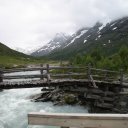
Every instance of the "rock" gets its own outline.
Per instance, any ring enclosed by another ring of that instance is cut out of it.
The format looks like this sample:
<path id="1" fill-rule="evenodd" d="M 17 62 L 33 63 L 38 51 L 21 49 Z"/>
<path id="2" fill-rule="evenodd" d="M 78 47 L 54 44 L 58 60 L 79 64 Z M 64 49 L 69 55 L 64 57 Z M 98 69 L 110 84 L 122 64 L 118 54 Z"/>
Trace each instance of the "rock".
<path id="1" fill-rule="evenodd" d="M 67 94 L 64 96 L 64 100 L 66 104 L 76 104 L 78 102 L 77 97 L 73 94 Z"/>
<path id="2" fill-rule="evenodd" d="M 58 101 L 54 102 L 54 106 L 55 105 L 61 106 L 66 104 L 65 103 L 64 100 L 60 100 L 62 101 Z"/>
<path id="3" fill-rule="evenodd" d="M 0 92 L 4 91 L 2 90 L 4 89 L 0 89 Z"/>

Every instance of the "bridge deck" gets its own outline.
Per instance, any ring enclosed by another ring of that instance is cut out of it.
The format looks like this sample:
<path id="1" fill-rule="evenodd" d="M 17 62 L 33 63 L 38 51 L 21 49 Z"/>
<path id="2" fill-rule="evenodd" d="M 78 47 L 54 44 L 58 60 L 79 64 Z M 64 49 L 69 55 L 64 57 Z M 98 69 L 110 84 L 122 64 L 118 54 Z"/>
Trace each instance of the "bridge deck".
<path id="1" fill-rule="evenodd" d="M 25 88 L 29 88 L 44 87 L 48 87 L 52 86 L 50 87 L 63 86 L 71 86 L 75 85 L 82 86 L 87 86 L 89 85 L 89 81 L 86 79 L 78 79 L 80 80 L 76 79 L 59 79 L 57 80 L 52 80 L 49 82 L 42 80 L 25 81 L 15 82 L 1 82 L 0 85 L 0 89 L 12 89 Z M 114 86 L 120 86 L 120 83 L 118 82 L 111 82 L 99 81 L 95 80 L 95 83 L 100 86 L 100 85 L 103 86 L 101 85 Z M 127 87 L 128 85 L 124 85 Z"/>

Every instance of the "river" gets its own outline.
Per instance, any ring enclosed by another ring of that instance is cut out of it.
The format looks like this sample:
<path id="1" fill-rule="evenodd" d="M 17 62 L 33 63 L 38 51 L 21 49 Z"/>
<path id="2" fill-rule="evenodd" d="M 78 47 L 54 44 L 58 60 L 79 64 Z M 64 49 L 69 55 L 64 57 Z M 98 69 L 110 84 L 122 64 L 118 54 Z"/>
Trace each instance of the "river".
<path id="1" fill-rule="evenodd" d="M 29 98 L 31 95 L 40 93 L 41 92 L 41 88 L 30 88 L 26 89 L 15 89 L 5 90 L 1 92 L 0 93 L 0 128 L 49 128 L 45 126 L 28 126 L 27 114 L 30 112 L 58 112 L 63 113 L 61 112 L 68 113 L 87 113 L 87 112 L 86 108 L 79 106 L 72 106 L 68 105 L 62 106 L 55 106 L 50 102 L 31 102 L 31 100 Z"/>

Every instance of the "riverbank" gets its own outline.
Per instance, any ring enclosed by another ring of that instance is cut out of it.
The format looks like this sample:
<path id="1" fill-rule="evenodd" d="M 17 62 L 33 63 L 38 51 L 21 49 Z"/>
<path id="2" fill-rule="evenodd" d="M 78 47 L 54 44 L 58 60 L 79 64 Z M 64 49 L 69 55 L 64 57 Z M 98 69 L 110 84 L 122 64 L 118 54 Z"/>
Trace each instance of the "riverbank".
<path id="1" fill-rule="evenodd" d="M 36 95 L 31 97 L 32 101 L 35 102 L 50 102 L 54 103 L 52 104 L 56 106 L 73 105 L 71 106 L 78 105 L 85 107 L 83 108 L 88 108 L 88 112 L 91 113 L 126 113 L 124 114 L 128 113 L 128 95 L 120 95 L 116 93 L 115 94 L 111 92 L 106 93 L 106 95 L 108 95 L 108 97 L 106 96 L 107 97 L 102 96 L 100 93 L 100 95 L 96 94 L 91 96 L 90 94 L 85 93 L 73 92 L 68 90 L 60 89 L 62 88 L 59 88 L 55 89 L 48 89 L 51 91 L 43 91 L 46 89 L 42 89 L 42 93 Z M 103 98 L 105 99 L 103 102 Z M 103 104 L 104 106 L 101 105 Z M 101 95 L 101 97 L 99 96 Z M 97 91 L 98 93 L 98 90 Z M 98 98 L 100 99 L 97 99 Z"/>

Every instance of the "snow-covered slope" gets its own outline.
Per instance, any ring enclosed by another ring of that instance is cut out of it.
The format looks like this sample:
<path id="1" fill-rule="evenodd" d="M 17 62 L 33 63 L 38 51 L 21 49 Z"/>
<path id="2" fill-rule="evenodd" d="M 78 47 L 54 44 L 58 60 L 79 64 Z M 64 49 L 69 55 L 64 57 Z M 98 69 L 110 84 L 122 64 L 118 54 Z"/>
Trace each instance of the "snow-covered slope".
<path id="1" fill-rule="evenodd" d="M 69 37 L 65 36 L 65 34 L 57 34 L 55 38 L 52 40 L 46 45 L 39 49 L 31 55 L 40 56 L 44 56 L 44 55 L 52 59 L 65 59 L 70 58 L 79 53 L 82 54 L 90 53 L 91 52 L 96 49 L 100 49 L 105 55 L 110 55 L 114 53 L 123 45 L 128 45 L 128 17 L 124 17 L 108 23 L 107 24 L 103 24 L 98 22 L 93 26 L 89 28 L 83 28 L 77 31 L 76 33 Z"/>
<path id="2" fill-rule="evenodd" d="M 36 48 L 30 47 L 25 48 L 25 49 L 18 47 L 12 47 L 12 49 L 25 54 L 29 55 L 41 47 L 42 46 L 37 46 Z"/>
<path id="3" fill-rule="evenodd" d="M 30 55 L 35 56 L 42 56 L 48 54 L 54 50 L 58 49 L 65 46 L 67 41 L 70 37 L 70 36 L 63 33 L 57 33 L 53 39 L 45 45 L 37 50 Z"/>
<path id="4" fill-rule="evenodd" d="M 86 31 L 85 30 L 85 29 L 79 31 L 75 34 L 74 34 L 70 40 L 68 40 L 67 44 L 63 49 L 56 51 L 51 52 L 51 53 L 48 57 L 52 59 L 65 59 L 70 58 L 79 53 L 79 54 L 83 54 L 90 53 L 96 49 L 100 50 L 105 55 L 111 55 L 115 53 L 119 50 L 122 45 L 128 45 L 128 17 L 124 17 L 108 23 L 107 24 L 103 24 L 98 22 L 93 26 Z"/>

